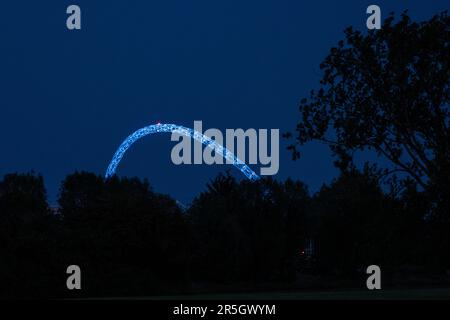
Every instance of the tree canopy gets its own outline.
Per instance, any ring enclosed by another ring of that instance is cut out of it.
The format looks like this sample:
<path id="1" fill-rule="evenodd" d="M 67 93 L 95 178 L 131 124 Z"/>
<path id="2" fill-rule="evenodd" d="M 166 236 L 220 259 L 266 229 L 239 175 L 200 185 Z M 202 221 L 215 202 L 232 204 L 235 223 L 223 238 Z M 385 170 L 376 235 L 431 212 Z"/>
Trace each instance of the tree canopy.
<path id="1" fill-rule="evenodd" d="M 311 91 L 310 96 L 301 100 L 300 109 L 301 117 L 296 129 L 295 141 L 289 148 L 293 153 L 294 160 L 299 157 L 298 146 L 314 140 L 328 144 L 337 159 L 336 163 L 343 171 L 355 165 L 354 156 L 356 151 L 371 150 L 389 161 L 393 165 L 385 168 L 383 174 L 402 172 L 413 179 L 432 199 L 438 206 L 441 213 L 448 211 L 448 189 L 450 173 L 450 112 L 449 108 L 450 60 L 450 19 L 447 12 L 443 12 L 424 22 L 413 22 L 405 11 L 397 22 L 393 14 L 384 21 L 381 30 L 374 30 L 363 33 L 350 27 L 345 30 L 346 39 L 341 41 L 333 48 L 320 66 L 323 73 L 319 89 Z"/>

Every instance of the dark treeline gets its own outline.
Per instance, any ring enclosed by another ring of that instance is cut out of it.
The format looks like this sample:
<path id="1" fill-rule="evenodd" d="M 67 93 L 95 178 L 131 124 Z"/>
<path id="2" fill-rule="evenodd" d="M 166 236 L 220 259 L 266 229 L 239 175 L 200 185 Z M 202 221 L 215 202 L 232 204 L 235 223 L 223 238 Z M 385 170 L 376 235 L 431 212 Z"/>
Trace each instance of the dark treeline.
<path id="1" fill-rule="evenodd" d="M 367 168 L 362 171 L 349 170 L 312 196 L 304 183 L 290 180 L 281 183 L 268 178 L 258 182 L 238 181 L 228 174 L 218 176 L 208 184 L 207 189 L 196 198 L 188 209 L 181 209 L 174 199 L 154 192 L 147 181 L 117 177 L 107 180 L 90 173 L 76 173 L 68 176 L 61 185 L 57 211 L 48 207 L 43 177 L 33 174 L 9 174 L 0 182 L 0 296 L 7 297 L 141 296 L 217 290 L 225 288 L 230 290 L 253 289 L 272 283 L 285 288 L 302 285 L 302 275 L 313 276 L 318 286 L 329 286 L 331 279 L 347 280 L 364 285 L 360 280 L 369 264 L 381 265 L 384 278 L 395 284 L 394 275 L 404 269 L 440 276 L 450 265 L 450 238 L 446 231 L 450 226 L 430 213 L 436 209 L 412 183 L 400 190 L 381 188 L 376 176 Z M 66 268 L 70 265 L 79 265 L 82 271 L 82 290 L 69 291 L 66 287 Z"/>

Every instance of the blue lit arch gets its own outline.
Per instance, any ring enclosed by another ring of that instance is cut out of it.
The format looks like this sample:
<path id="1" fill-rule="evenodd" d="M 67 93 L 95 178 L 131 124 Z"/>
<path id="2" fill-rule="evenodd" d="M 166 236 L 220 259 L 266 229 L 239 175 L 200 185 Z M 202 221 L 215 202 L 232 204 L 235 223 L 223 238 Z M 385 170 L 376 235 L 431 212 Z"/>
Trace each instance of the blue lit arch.
<path id="1" fill-rule="evenodd" d="M 231 152 L 229 150 L 208 137 L 195 130 L 174 124 L 155 124 L 139 129 L 126 138 L 115 153 L 107 169 L 105 177 L 109 178 L 116 174 L 116 170 L 126 151 L 138 140 L 145 136 L 156 133 L 177 133 L 192 138 L 206 146 L 214 150 L 219 154 L 222 155 L 227 162 L 233 164 L 238 169 L 249 179 L 255 181 L 259 179 L 259 176 L 247 166 L 244 162 L 239 159 Z"/>

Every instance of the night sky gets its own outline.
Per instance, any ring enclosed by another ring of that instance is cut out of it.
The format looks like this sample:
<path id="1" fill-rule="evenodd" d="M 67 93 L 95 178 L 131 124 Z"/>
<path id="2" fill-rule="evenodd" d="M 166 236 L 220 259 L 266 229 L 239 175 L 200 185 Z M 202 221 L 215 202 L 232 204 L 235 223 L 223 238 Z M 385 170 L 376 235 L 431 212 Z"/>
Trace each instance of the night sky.
<path id="1" fill-rule="evenodd" d="M 300 99 L 317 87 L 321 76 L 319 65 L 332 46 L 342 39 L 344 28 L 351 25 L 361 30 L 365 29 L 367 5 L 374 4 L 381 6 L 383 17 L 392 11 L 399 13 L 407 8 L 413 19 L 422 20 L 448 8 L 448 0 L 418 1 L 338 1 L 334 0 L 296 1 L 179 0 L 141 1 L 24 1 L 18 0 L 0 4 L 0 174 L 33 171 L 43 174 L 51 203 L 55 204 L 60 183 L 67 174 L 80 170 L 104 174 L 111 157 L 124 138 L 138 128 L 161 121 L 192 127 L 194 120 L 202 120 L 204 128 L 279 128 L 282 133 L 295 128 Z M 169 194 L 184 203 L 189 203 L 216 174 L 232 167 L 216 165 L 174 166 L 170 159 L 171 143 L 169 133 L 143 138 L 127 153 L 118 170 L 118 175 L 146 177 L 156 191 Z M 283 179 L 290 177 L 303 180 L 314 191 L 337 175 L 327 146 L 312 143 L 302 148 L 303 159 L 293 163 L 284 140 L 280 150 L 280 170 L 276 178 Z M 82 12 L 82 31 L 69 31 L 66 27 L 66 7 L 71 4 L 80 5 Z M 252 167 L 259 174 L 259 166 Z M 244 177 L 237 171 L 236 177 Z"/>

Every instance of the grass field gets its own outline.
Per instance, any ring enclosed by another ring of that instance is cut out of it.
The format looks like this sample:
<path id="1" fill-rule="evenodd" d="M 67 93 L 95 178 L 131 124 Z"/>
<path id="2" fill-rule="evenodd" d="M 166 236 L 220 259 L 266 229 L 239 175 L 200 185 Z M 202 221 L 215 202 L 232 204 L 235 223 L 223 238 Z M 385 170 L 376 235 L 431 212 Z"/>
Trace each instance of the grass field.
<path id="1" fill-rule="evenodd" d="M 373 291 L 365 290 L 329 291 L 322 291 L 312 292 L 308 291 L 296 292 L 281 292 L 259 293 L 220 294 L 209 294 L 187 295 L 171 296 L 139 297 L 133 299 L 156 300 L 374 300 L 420 300 L 424 299 L 441 300 L 450 300 L 450 288 L 431 288 L 429 289 L 399 289 L 377 290 Z"/>

